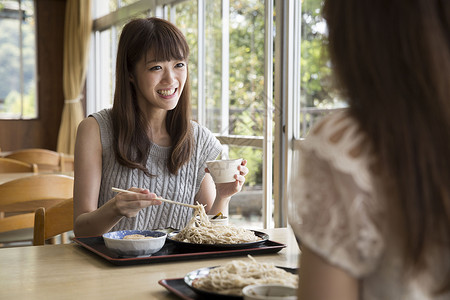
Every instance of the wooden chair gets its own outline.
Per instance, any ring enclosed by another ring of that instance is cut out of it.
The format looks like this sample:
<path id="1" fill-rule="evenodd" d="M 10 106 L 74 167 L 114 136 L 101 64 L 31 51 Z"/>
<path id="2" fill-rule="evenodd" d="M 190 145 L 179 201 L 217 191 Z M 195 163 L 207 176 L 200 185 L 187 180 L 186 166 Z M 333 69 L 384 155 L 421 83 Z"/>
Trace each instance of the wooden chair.
<path id="1" fill-rule="evenodd" d="M 29 241 L 33 241 L 34 212 L 41 207 L 47 208 L 65 199 L 73 197 L 73 177 L 57 174 L 39 174 L 17 179 L 0 184 L 0 212 L 4 215 L 0 220 L 0 244 L 9 245 L 16 242 Z"/>
<path id="2" fill-rule="evenodd" d="M 74 170 L 74 155 L 64 154 L 66 153 L 60 153 L 61 157 L 61 172 L 73 172 Z"/>
<path id="3" fill-rule="evenodd" d="M 61 234 L 61 243 L 68 243 L 63 234 L 73 229 L 73 198 L 68 198 L 48 208 L 41 207 L 36 210 L 34 220 L 34 234 L 33 245 L 45 245 L 47 240 Z"/>
<path id="4" fill-rule="evenodd" d="M 37 164 L 40 172 L 68 172 L 73 171 L 73 156 L 46 149 L 34 148 L 24 149 L 13 151 L 4 157 L 10 158 L 29 163 L 33 163 Z"/>
<path id="5" fill-rule="evenodd" d="M 36 164 L 32 164 L 13 159 L 9 158 L 4 158 L 0 157 L 0 173 L 16 173 L 29 172 L 36 173 L 38 172 L 38 168 Z"/>

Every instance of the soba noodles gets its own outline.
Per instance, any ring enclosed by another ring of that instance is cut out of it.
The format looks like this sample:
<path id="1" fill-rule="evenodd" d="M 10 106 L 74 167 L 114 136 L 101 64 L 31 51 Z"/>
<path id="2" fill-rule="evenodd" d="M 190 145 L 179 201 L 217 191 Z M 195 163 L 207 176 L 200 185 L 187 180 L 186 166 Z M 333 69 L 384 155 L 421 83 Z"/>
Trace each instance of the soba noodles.
<path id="1" fill-rule="evenodd" d="M 174 240 L 184 242 L 199 244 L 235 244 L 253 242 L 261 240 L 258 236 L 255 235 L 252 231 L 230 225 L 215 225 L 210 222 L 206 213 L 202 205 L 197 205 L 197 207 L 194 211 L 193 216 L 186 227 L 173 237 Z"/>
<path id="2" fill-rule="evenodd" d="M 142 239 L 150 239 L 154 238 L 150 236 L 146 236 L 139 234 L 130 234 L 123 237 L 123 239 L 137 240 Z"/>
<path id="3" fill-rule="evenodd" d="M 223 265 L 210 270 L 207 276 L 196 279 L 192 282 L 193 287 L 203 290 L 222 294 L 233 295 L 242 295 L 241 291 L 245 286 L 255 284 L 280 284 L 297 288 L 298 284 L 298 276 L 275 266 L 273 263 L 259 263 L 250 256 L 251 261 L 234 260 Z"/>

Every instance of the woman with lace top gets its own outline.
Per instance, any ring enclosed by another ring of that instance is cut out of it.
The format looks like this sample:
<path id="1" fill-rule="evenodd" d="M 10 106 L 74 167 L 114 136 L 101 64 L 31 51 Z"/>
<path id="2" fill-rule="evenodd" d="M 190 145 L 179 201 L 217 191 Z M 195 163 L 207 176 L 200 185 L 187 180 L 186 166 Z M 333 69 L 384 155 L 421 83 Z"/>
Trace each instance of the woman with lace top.
<path id="1" fill-rule="evenodd" d="M 158 18 L 133 19 L 123 27 L 119 42 L 115 77 L 116 81 L 113 107 L 93 114 L 81 122 L 78 129 L 75 151 L 74 214 L 74 233 L 78 236 L 95 236 L 113 230 L 136 229 L 146 230 L 170 228 L 181 229 L 186 226 L 192 215 L 192 208 L 166 203 L 155 199 L 157 195 L 177 202 L 192 204 L 197 202 L 204 205 L 207 212 L 214 214 L 221 212 L 226 215 L 231 196 L 240 191 L 245 181 L 245 175 L 249 172 L 244 159 L 234 182 L 215 184 L 206 167 L 206 161 L 216 159 L 223 147 L 208 129 L 190 119 L 190 91 L 188 68 L 189 47 L 181 31 L 169 22 Z M 132 190 L 137 194 L 112 192 L 112 187 Z"/>
<path id="2" fill-rule="evenodd" d="M 289 221 L 301 246 L 299 299 L 316 300 L 323 299 L 344 300 L 405 299 L 450 299 L 450 21 L 450 2 L 445 0 L 382 0 L 378 1 L 358 0 L 325 0 L 323 13 L 329 28 L 328 46 L 336 81 L 350 107 L 325 117 L 313 128 L 295 152 L 298 169 L 294 169 L 291 188 Z"/>

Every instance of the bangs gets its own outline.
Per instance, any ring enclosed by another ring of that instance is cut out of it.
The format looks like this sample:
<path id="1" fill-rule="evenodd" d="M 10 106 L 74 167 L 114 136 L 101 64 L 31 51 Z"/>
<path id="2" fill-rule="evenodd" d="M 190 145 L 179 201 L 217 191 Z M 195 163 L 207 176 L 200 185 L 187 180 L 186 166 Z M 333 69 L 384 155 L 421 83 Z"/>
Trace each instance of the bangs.
<path id="1" fill-rule="evenodd" d="M 181 32 L 171 26 L 170 27 L 164 22 L 159 22 L 154 25 L 154 28 L 147 33 L 149 35 L 142 40 L 146 40 L 144 47 L 146 54 L 150 49 L 151 57 L 157 61 L 182 60 L 187 60 L 189 55 L 189 48 L 185 39 Z"/>

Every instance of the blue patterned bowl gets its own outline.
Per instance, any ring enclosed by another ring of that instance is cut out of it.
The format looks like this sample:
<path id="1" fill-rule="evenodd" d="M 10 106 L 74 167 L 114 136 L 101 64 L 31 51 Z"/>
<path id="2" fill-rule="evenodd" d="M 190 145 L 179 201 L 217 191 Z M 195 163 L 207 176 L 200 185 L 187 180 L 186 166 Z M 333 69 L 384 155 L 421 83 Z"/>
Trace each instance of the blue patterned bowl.
<path id="1" fill-rule="evenodd" d="M 130 257 L 149 256 L 158 251 L 164 246 L 167 235 L 166 233 L 158 231 L 138 230 L 124 230 L 120 231 L 116 231 L 110 232 L 103 234 L 103 237 L 106 247 L 119 255 L 123 257 Z M 137 234 L 153 238 L 141 239 L 123 239 L 126 235 L 131 235 Z"/>

